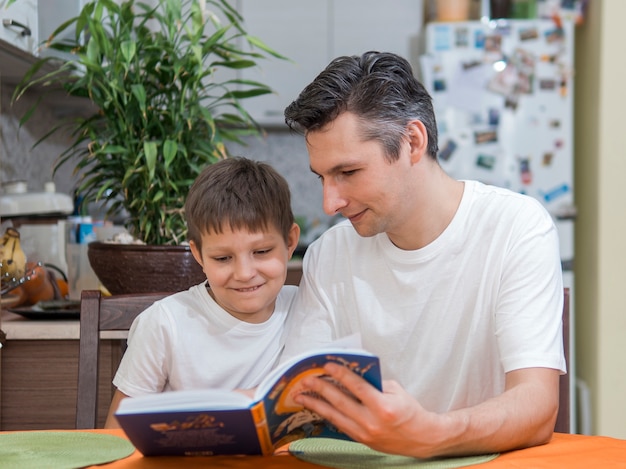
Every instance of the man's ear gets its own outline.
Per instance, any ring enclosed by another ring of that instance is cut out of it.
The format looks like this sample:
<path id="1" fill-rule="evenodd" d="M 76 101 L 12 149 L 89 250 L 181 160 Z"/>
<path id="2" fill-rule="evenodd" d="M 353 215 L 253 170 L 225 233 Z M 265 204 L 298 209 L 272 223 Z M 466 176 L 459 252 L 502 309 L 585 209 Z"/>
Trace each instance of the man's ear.
<path id="1" fill-rule="evenodd" d="M 419 162 L 423 156 L 427 154 L 428 140 L 428 134 L 425 125 L 419 120 L 413 120 L 408 123 L 407 128 L 407 135 L 409 140 L 411 161 L 413 163 Z"/>

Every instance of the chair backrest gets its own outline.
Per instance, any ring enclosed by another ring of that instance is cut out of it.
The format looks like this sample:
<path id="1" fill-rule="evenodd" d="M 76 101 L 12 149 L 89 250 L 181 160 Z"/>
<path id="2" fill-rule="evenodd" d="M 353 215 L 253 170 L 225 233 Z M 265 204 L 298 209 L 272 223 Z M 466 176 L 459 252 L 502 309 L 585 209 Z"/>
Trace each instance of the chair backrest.
<path id="1" fill-rule="evenodd" d="M 98 383 L 100 331 L 127 331 L 136 317 L 140 313 L 156 301 L 172 293 L 150 293 L 103 296 L 99 290 L 84 290 L 81 295 L 80 316 L 80 328 L 76 422 L 76 429 L 85 429 L 96 428 L 97 422 L 98 398 Z"/>
<path id="2" fill-rule="evenodd" d="M 555 432 L 566 433 L 570 433 L 570 382 L 571 376 L 569 355 L 570 343 L 570 293 L 569 288 L 564 288 L 564 298 L 562 322 L 563 324 L 563 343 L 565 358 L 568 369 L 568 374 L 560 376 L 559 397 L 559 409 L 555 426 Z"/>

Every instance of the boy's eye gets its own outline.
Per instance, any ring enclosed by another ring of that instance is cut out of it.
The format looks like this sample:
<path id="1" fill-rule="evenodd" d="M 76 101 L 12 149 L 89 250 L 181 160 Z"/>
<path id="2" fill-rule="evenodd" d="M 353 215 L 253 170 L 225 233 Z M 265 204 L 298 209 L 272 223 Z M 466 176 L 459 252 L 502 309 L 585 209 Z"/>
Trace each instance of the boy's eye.
<path id="1" fill-rule="evenodd" d="M 260 254 L 261 255 L 266 254 L 272 251 L 271 247 L 266 249 L 258 250 L 255 251 L 256 254 Z"/>
<path id="2" fill-rule="evenodd" d="M 214 257 L 213 259 L 218 262 L 225 262 L 229 260 L 229 256 L 221 256 L 219 257 Z"/>

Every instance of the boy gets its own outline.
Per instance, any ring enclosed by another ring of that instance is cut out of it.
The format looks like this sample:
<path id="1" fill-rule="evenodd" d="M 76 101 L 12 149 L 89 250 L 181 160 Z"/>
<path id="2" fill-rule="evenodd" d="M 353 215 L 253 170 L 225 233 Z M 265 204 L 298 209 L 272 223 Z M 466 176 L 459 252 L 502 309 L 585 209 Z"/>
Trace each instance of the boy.
<path id="1" fill-rule="evenodd" d="M 192 185 L 185 204 L 189 243 L 194 257 L 203 268 L 208 281 L 158 301 L 137 317 L 129 332 L 128 347 L 113 382 L 117 389 L 113 398 L 105 427 L 110 428 L 118 426 L 114 413 L 123 397 L 176 390 L 204 388 L 253 389 L 276 363 L 283 346 L 281 339 L 285 318 L 297 290 L 296 286 L 284 286 L 287 272 L 287 264 L 297 245 L 300 231 L 291 209 L 289 187 L 284 178 L 268 165 L 243 158 L 228 158 L 206 168 Z"/>

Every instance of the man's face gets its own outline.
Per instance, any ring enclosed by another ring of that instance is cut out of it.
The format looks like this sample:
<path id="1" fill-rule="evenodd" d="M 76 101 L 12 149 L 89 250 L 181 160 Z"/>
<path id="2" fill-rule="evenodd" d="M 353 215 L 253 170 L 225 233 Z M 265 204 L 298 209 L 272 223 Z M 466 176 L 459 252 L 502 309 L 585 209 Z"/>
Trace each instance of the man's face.
<path id="1" fill-rule="evenodd" d="M 410 177 L 409 142 L 402 141 L 399 160 L 391 163 L 386 159 L 381 144 L 376 140 L 363 141 L 359 129 L 359 121 L 354 114 L 345 112 L 323 129 L 308 133 L 306 138 L 311 170 L 321 179 L 323 187 L 323 208 L 328 215 L 332 216 L 338 213 L 349 219 L 356 230 L 362 236 L 371 236 L 384 232 L 390 233 L 402 222 L 403 214 L 408 204 L 406 194 L 415 183 Z"/>

